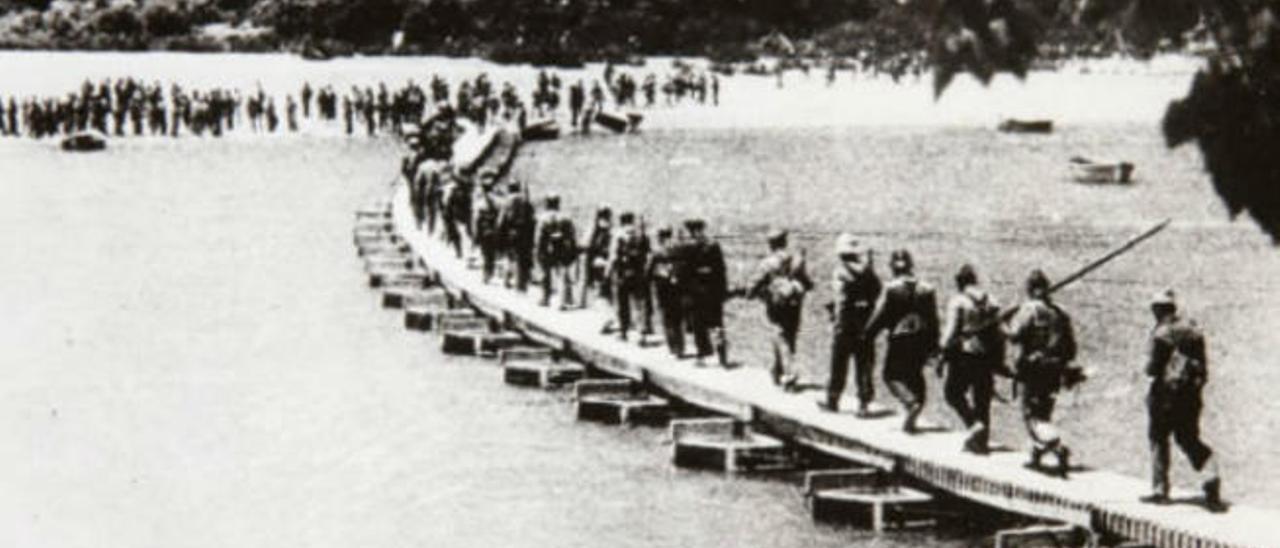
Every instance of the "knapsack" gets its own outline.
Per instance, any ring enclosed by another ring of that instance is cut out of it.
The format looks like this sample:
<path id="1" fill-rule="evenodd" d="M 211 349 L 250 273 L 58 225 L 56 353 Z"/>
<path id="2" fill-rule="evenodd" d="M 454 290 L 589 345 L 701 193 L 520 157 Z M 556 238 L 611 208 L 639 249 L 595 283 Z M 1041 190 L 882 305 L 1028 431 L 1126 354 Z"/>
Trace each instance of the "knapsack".
<path id="1" fill-rule="evenodd" d="M 775 307 L 786 307 L 791 308 L 801 306 L 806 290 L 805 286 L 798 278 L 797 272 L 790 256 L 780 258 L 780 264 L 775 265 L 776 269 L 770 276 L 770 280 L 766 288 L 768 305 Z"/>
<path id="2" fill-rule="evenodd" d="M 1001 336 L 999 330 L 999 308 L 992 304 L 989 297 L 984 294 L 979 297 L 975 297 L 968 293 L 964 293 L 965 298 L 969 299 L 972 304 L 971 308 L 966 313 L 962 327 L 960 346 L 959 350 L 965 354 L 977 356 L 985 356 L 994 354 L 1001 350 Z"/>
<path id="3" fill-rule="evenodd" d="M 888 335 L 892 339 L 897 339 L 920 336 L 925 332 L 925 321 L 920 312 L 920 305 L 917 298 L 916 285 L 912 280 L 903 284 L 907 288 L 909 309 L 891 328 Z"/>

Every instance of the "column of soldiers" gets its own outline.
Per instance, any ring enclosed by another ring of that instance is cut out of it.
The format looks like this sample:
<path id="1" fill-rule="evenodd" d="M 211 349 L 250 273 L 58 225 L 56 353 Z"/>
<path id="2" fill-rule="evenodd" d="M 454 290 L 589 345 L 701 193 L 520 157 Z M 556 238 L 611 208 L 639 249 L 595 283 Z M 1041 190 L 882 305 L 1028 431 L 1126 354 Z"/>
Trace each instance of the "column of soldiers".
<path id="1" fill-rule="evenodd" d="M 700 218 L 684 221 L 681 231 L 669 226 L 656 229 L 656 242 L 651 242 L 643 219 L 628 211 L 615 216 L 609 207 L 598 208 L 585 234 L 561 210 L 560 196 L 546 195 L 537 213 L 527 187 L 513 181 L 501 193 L 493 173 L 465 174 L 449 167 L 445 158 L 416 173 L 412 198 L 419 224 L 432 233 L 439 227 L 458 257 L 464 256 L 465 241 L 476 247 L 485 280 L 526 292 L 533 282 L 540 282 L 540 304 L 564 310 L 589 307 L 593 299 L 612 305 L 615 316 L 602 329 L 628 341 L 636 331 L 641 346 L 654 331 L 655 310 L 669 354 L 703 367 L 713 355 L 721 367 L 730 367 L 724 323 L 725 301 L 738 296 L 761 301 L 770 330 L 772 381 L 786 391 L 800 386 L 795 360 L 806 295 L 813 290 L 804 251 L 791 251 L 786 231 L 773 231 L 765 239 L 769 250 L 748 285 L 731 289 L 723 252 Z M 1075 365 L 1077 345 L 1071 316 L 1052 300 L 1052 282 L 1038 269 L 1027 275 L 1024 300 L 1006 311 L 982 286 L 976 267 L 965 264 L 954 274 L 954 292 L 939 315 L 937 290 L 915 276 L 915 259 L 907 249 L 893 250 L 888 260 L 889 280 L 880 280 L 873 252 L 848 233 L 836 238 L 832 277 L 830 378 L 821 409 L 839 412 L 852 362 L 859 417 L 873 417 L 877 339 L 885 337 L 881 379 L 904 410 L 901 430 L 914 435 L 923 431 L 919 423 L 926 401 L 926 371 L 931 365 L 942 380 L 944 398 L 967 430 L 961 449 L 978 456 L 990 452 L 991 412 L 997 376 L 1012 379 L 1030 445 L 1028 466 L 1066 478 L 1071 470 L 1071 452 L 1052 421 L 1058 395 L 1085 380 L 1083 370 Z M 1210 510 L 1225 510 L 1214 452 L 1199 438 L 1201 392 L 1208 375 L 1204 338 L 1194 323 L 1179 316 L 1173 293 L 1161 293 L 1150 306 L 1156 320 L 1146 373 L 1152 378 L 1148 400 L 1153 468 L 1153 493 L 1142 500 L 1157 504 L 1169 503 L 1168 465 L 1171 439 L 1183 449 L 1195 469 L 1208 473 L 1203 487 Z M 1011 348 L 1017 351 L 1011 366 L 1005 364 Z M 692 353 L 686 347 L 687 334 L 693 339 Z"/>

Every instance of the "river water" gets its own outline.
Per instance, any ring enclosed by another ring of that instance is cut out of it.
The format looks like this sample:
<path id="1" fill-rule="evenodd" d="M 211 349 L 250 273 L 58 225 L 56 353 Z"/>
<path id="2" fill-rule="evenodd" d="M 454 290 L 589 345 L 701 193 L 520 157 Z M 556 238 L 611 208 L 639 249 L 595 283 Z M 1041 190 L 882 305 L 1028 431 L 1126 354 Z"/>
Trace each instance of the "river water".
<path id="1" fill-rule="evenodd" d="M 674 470 L 662 430 L 608 428 L 576 424 L 564 395 L 508 388 L 489 363 L 440 356 L 434 338 L 402 330 L 399 315 L 380 310 L 351 247 L 352 211 L 391 180 L 400 150 L 388 139 L 344 139 L 316 131 L 292 137 L 115 141 L 102 155 L 66 155 L 49 142 L 0 140 L 0 245 L 9 264 L 0 273 L 1 345 L 6 373 L 0 388 L 0 503 L 0 543 L 11 546 L 73 548 L 83 546 L 862 546 L 969 545 L 976 539 L 865 533 L 812 525 L 794 483 Z M 1063 303 L 1078 311 L 1089 357 L 1110 367 L 1104 382 L 1090 383 L 1066 426 L 1094 462 L 1142 474 L 1144 462 L 1135 372 L 1143 325 L 1139 295 L 1166 282 L 1186 286 L 1222 337 L 1209 423 L 1226 456 L 1232 497 L 1262 503 L 1280 493 L 1275 429 L 1280 413 L 1263 401 L 1276 380 L 1264 358 L 1273 332 L 1275 254 L 1247 225 L 1227 225 L 1188 152 L 1164 153 L 1152 128 L 1128 121 L 1084 127 L 1038 143 L 1000 142 L 974 128 L 822 129 L 815 133 L 773 128 L 730 130 L 731 115 L 655 111 L 652 131 L 628 140 L 593 137 L 530 147 L 517 168 L 539 191 L 559 189 L 578 212 L 604 200 L 648 211 L 656 223 L 694 214 L 709 216 L 726 232 L 755 234 L 765 225 L 790 223 L 814 232 L 852 228 L 877 245 L 913 245 L 923 257 L 925 276 L 939 282 L 962 256 L 991 265 L 1001 296 L 1010 297 L 1024 268 L 1042 261 L 1060 272 L 1153 219 L 1174 213 L 1184 224 L 1159 249 L 1120 267 Z M 396 82 L 438 67 L 469 75 L 475 62 L 428 60 L 349 60 L 328 66 L 273 56 L 4 55 L 0 65 L 30 75 L 14 84 L 27 93 L 66 89 L 84 77 L 139 73 L 150 78 L 230 79 L 229 84 L 291 89 L 300 78 Z M 1049 192 L 1018 188 L 1054 169 L 1064 150 L 1135 155 L 1152 172 L 1136 190 L 1085 190 L 1057 181 Z M 746 357 L 758 355 L 758 310 L 735 304 L 736 345 Z M 886 190 L 902 184 L 955 206 L 954 214 Z M 820 375 L 822 329 L 805 333 L 810 369 Z M 680 182 L 693 197 L 682 200 L 679 187 L 641 193 L 639 183 L 657 178 Z M 827 235 L 806 240 L 822 279 Z M 731 245 L 738 271 L 755 250 L 746 242 Z M 718 130 L 675 129 L 690 117 Z M 999 160 L 1027 166 L 1000 176 Z M 859 193 L 848 190 L 851 180 L 876 181 Z M 995 180 L 996 193 L 975 188 L 983 178 Z M 773 81 L 743 83 L 763 94 Z M 1168 94 L 1163 84 L 1134 96 Z"/>

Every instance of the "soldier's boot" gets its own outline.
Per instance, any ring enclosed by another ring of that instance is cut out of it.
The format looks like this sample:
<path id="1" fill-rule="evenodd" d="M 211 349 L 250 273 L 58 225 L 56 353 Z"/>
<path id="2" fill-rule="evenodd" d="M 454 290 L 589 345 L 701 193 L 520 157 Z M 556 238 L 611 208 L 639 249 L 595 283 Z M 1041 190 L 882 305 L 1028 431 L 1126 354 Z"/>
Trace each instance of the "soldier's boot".
<path id="1" fill-rule="evenodd" d="M 1070 471 L 1070 458 L 1071 452 L 1066 446 L 1059 445 L 1055 451 L 1057 457 L 1058 463 L 1056 471 L 1057 475 L 1062 479 L 1068 479 Z"/>
<path id="2" fill-rule="evenodd" d="M 907 408 L 903 426 L 903 431 L 909 434 L 915 434 L 919 433 L 918 420 L 923 411 L 924 407 L 922 403 L 917 402 L 912 404 Z"/>
<path id="3" fill-rule="evenodd" d="M 986 425 L 981 422 L 975 422 L 968 430 L 969 434 L 964 442 L 963 449 L 968 452 L 979 455 L 985 455 L 989 453 L 987 441 L 988 434 Z"/>
<path id="4" fill-rule="evenodd" d="M 1040 469 L 1042 466 L 1042 461 L 1043 457 L 1046 452 L 1046 448 L 1042 447 L 1039 443 L 1034 443 L 1030 451 L 1030 456 L 1026 466 L 1027 468 L 1036 469 Z"/>
<path id="5" fill-rule="evenodd" d="M 1210 512 L 1217 513 L 1227 512 L 1228 508 L 1227 504 L 1221 499 L 1221 479 L 1216 476 L 1203 483 L 1202 487 L 1205 497 L 1205 506 Z"/>

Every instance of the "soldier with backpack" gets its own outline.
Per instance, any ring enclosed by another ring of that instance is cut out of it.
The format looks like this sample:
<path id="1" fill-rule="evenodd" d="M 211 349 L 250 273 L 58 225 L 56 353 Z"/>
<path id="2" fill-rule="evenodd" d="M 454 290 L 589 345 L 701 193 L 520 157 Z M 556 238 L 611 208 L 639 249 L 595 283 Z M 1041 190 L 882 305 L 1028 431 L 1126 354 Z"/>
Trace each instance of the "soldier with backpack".
<path id="1" fill-rule="evenodd" d="M 560 197 L 553 194 L 545 198 L 545 213 L 540 223 L 537 242 L 537 259 L 542 271 L 542 281 L 543 295 L 541 301 L 541 306 L 550 306 L 554 280 L 561 279 L 562 303 L 560 309 L 567 310 L 573 305 L 573 291 L 572 268 L 577 259 L 578 249 L 574 225 L 571 219 L 560 212 Z"/>
<path id="2" fill-rule="evenodd" d="M 805 294 L 813 288 L 813 283 L 807 274 L 805 254 L 802 250 L 798 256 L 787 249 L 788 235 L 784 230 L 774 230 L 766 237 L 770 251 L 760 264 L 757 276 L 746 293 L 751 297 L 761 300 L 765 305 L 766 318 L 772 327 L 771 342 L 773 355 L 772 378 L 774 383 L 789 391 L 795 389 L 798 377 L 793 365 Z"/>
<path id="3" fill-rule="evenodd" d="M 502 237 L 498 230 L 498 225 L 500 212 L 499 205 L 494 195 L 495 176 L 491 173 L 482 173 L 481 178 L 481 193 L 474 212 L 474 226 L 475 242 L 481 252 L 483 267 L 483 279 L 486 284 L 490 282 L 494 275 L 496 267 L 496 261 L 502 245 Z"/>
<path id="4" fill-rule="evenodd" d="M 657 247 L 651 255 L 646 271 L 648 280 L 661 315 L 665 339 L 670 353 L 677 358 L 683 357 L 684 349 L 684 314 L 680 305 L 680 295 L 676 272 L 679 268 L 678 261 L 678 243 L 673 238 L 673 230 L 669 227 L 662 227 L 657 232 Z"/>
<path id="5" fill-rule="evenodd" d="M 874 268 L 870 251 L 859 244 L 853 234 L 843 233 L 837 239 L 835 249 L 838 261 L 832 276 L 834 299 L 828 306 L 833 326 L 830 372 L 826 402 L 818 404 L 825 410 L 836 412 L 847 381 L 850 357 L 854 360 L 857 396 L 859 400 L 859 416 L 868 416 L 870 403 L 874 397 L 873 371 L 875 347 L 867 332 L 866 327 L 882 289 L 882 284 Z"/>
<path id="6" fill-rule="evenodd" d="M 969 432 L 962 449 L 977 454 L 987 454 L 990 428 L 990 408 L 993 395 L 995 371 L 1004 371 L 1004 338 L 1000 326 L 1000 310 L 996 301 L 979 286 L 976 272 L 970 264 L 961 267 L 954 279 L 960 293 L 952 297 L 947 306 L 947 314 L 940 345 L 947 370 L 944 392 L 947 402 L 958 414 Z"/>
<path id="7" fill-rule="evenodd" d="M 905 249 L 891 253 L 889 265 L 893 278 L 887 285 L 867 326 L 867 338 L 873 342 L 879 332 L 886 330 L 888 341 L 882 376 L 890 391 L 907 409 L 902 429 L 911 435 L 917 432 L 917 421 L 924 408 L 926 392 L 923 369 L 938 347 L 939 323 L 935 292 L 931 285 L 914 278 L 912 255 Z"/>
<path id="8" fill-rule="evenodd" d="M 1203 388 L 1207 380 L 1207 356 L 1204 337 L 1196 323 L 1179 315 L 1174 293 L 1170 290 L 1156 295 L 1150 306 L 1157 323 L 1151 334 L 1150 354 L 1145 373 L 1151 378 L 1147 402 L 1150 422 L 1149 435 L 1152 451 L 1153 493 L 1142 498 L 1143 503 L 1169 504 L 1169 478 L 1170 436 L 1176 441 L 1196 471 L 1208 470 L 1208 479 L 1201 484 L 1209 511 L 1221 512 L 1227 509 L 1221 498 L 1221 481 L 1213 450 L 1201 440 L 1199 429 Z"/>
<path id="9" fill-rule="evenodd" d="M 453 248 L 457 257 L 461 259 L 463 255 L 462 242 L 462 231 L 470 232 L 471 196 L 470 184 L 461 178 L 455 175 L 447 186 L 445 192 L 443 214 L 442 219 L 445 231 L 445 237 L 447 244 Z"/>
<path id="10" fill-rule="evenodd" d="M 1028 300 L 1018 306 L 1005 326 L 1005 332 L 1009 340 L 1019 346 L 1020 350 L 1016 365 L 1016 378 L 1023 388 L 1021 404 L 1023 419 L 1032 442 L 1029 466 L 1039 470 L 1044 454 L 1055 454 L 1057 462 L 1056 472 L 1065 479 L 1069 470 L 1069 450 L 1061 441 L 1059 434 L 1051 422 L 1057 394 L 1061 389 L 1077 350 L 1071 318 L 1049 298 L 1050 281 L 1039 269 L 1031 271 L 1026 284 Z"/>
<path id="11" fill-rule="evenodd" d="M 590 293 L 593 288 L 597 290 L 599 297 L 607 301 L 612 295 L 610 280 L 606 274 L 610 246 L 613 234 L 612 210 L 605 205 L 596 210 L 595 219 L 585 247 L 584 273 L 581 305 L 584 309 L 588 306 Z"/>
<path id="12" fill-rule="evenodd" d="M 499 230 L 508 255 L 507 287 L 511 285 L 511 275 L 510 268 L 514 268 L 515 280 L 515 288 L 521 292 L 527 291 L 531 276 L 537 221 L 533 205 L 526 195 L 522 194 L 522 185 L 516 181 L 511 181 L 507 188 L 510 198 L 500 216 Z"/>
<path id="13" fill-rule="evenodd" d="M 630 212 L 623 212 L 619 217 L 619 226 L 615 232 L 610 252 L 608 279 L 612 280 L 615 296 L 614 301 L 620 338 L 625 341 L 633 324 L 633 309 L 641 314 L 641 325 L 640 342 L 643 346 L 645 338 L 653 333 L 652 322 L 652 303 L 645 274 L 650 251 L 650 246 L 647 234 L 635 224 L 635 215 Z"/>

